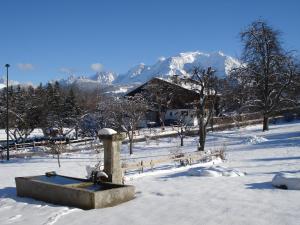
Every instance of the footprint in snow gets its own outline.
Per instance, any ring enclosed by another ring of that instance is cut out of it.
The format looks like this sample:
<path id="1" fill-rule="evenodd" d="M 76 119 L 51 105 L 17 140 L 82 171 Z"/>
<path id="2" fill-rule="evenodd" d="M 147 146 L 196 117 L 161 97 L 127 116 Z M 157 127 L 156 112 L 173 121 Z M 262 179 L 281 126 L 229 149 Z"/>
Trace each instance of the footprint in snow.
<path id="1" fill-rule="evenodd" d="M 159 192 L 153 192 L 151 193 L 157 196 L 164 196 L 164 194 Z"/>
<path id="2" fill-rule="evenodd" d="M 42 225 L 52 225 L 56 222 L 62 217 L 67 214 L 71 213 L 71 212 L 79 210 L 80 209 L 72 209 L 66 208 L 64 209 L 63 209 L 59 211 L 56 213 L 55 213 L 47 219 L 47 221 Z"/>

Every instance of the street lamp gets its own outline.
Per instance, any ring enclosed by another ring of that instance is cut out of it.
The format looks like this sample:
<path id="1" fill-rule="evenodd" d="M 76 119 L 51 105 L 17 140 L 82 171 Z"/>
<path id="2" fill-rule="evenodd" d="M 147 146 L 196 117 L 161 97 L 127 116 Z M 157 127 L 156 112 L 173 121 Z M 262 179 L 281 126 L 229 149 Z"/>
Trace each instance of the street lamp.
<path id="1" fill-rule="evenodd" d="M 9 120 L 8 116 L 9 112 L 9 106 L 8 89 L 8 68 L 11 66 L 8 64 L 5 65 L 6 69 L 7 76 L 6 79 L 6 120 L 7 118 L 6 125 L 7 141 L 7 160 L 9 160 Z"/>

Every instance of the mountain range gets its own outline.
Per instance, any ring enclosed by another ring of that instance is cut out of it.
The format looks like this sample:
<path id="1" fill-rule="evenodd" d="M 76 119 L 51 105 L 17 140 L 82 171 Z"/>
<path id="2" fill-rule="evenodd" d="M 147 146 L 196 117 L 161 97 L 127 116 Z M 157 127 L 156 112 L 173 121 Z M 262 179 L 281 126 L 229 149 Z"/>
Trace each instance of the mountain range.
<path id="1" fill-rule="evenodd" d="M 139 83 L 143 83 L 152 78 L 153 77 L 161 77 L 167 79 L 173 75 L 186 76 L 190 76 L 191 70 L 195 67 L 205 68 L 210 67 L 214 68 L 216 70 L 216 74 L 220 77 L 224 77 L 229 74 L 229 72 L 232 68 L 240 66 L 240 62 L 236 59 L 221 52 L 207 53 L 197 51 L 195 52 L 187 52 L 178 54 L 178 55 L 166 58 L 162 57 L 156 63 L 152 65 L 146 65 L 142 63 L 130 69 L 127 73 L 120 75 L 112 82 L 116 84 Z"/>
<path id="2" fill-rule="evenodd" d="M 6 87 L 6 78 L 2 77 L 0 77 L 0 89 L 1 89 L 5 87 Z M 22 85 L 17 81 L 9 80 L 9 85 L 20 85 L 18 84 Z M 24 84 L 25 86 L 28 84 Z"/>
<path id="3" fill-rule="evenodd" d="M 59 81 L 61 85 L 74 85 L 84 89 L 93 89 L 100 86 L 105 88 L 109 92 L 119 93 L 126 92 L 128 89 L 145 82 L 154 77 L 159 77 L 167 79 L 174 75 L 185 76 L 190 76 L 191 70 L 195 67 L 205 68 L 210 67 L 216 70 L 217 76 L 222 77 L 227 76 L 232 68 L 241 66 L 239 60 L 221 52 L 205 53 L 197 51 L 193 52 L 186 52 L 173 56 L 167 58 L 163 57 L 159 58 L 157 62 L 152 65 L 146 65 L 141 63 L 133 67 L 123 74 L 118 74 L 114 72 L 104 71 L 98 72 L 91 76 L 78 76 L 72 75 L 65 79 L 60 79 Z M 4 80 L 0 80 L 0 87 Z"/>

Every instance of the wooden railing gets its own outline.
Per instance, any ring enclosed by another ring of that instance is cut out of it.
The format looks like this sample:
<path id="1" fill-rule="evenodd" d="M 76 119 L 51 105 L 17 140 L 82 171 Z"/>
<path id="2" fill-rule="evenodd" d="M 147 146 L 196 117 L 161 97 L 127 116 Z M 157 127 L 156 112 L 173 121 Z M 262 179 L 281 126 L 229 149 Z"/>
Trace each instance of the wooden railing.
<path id="1" fill-rule="evenodd" d="M 172 163 L 177 163 L 180 165 L 191 165 L 200 162 L 205 162 L 210 161 L 214 158 L 218 157 L 222 158 L 224 156 L 223 155 L 222 151 L 217 151 L 208 154 L 203 152 L 198 151 L 196 152 L 182 153 L 175 155 L 169 155 L 164 157 L 160 157 L 156 159 L 152 159 L 156 157 L 157 156 L 149 156 L 150 160 L 138 160 L 138 159 L 133 162 L 131 161 L 128 162 L 124 161 L 122 163 L 122 168 L 124 172 L 125 173 L 132 170 L 137 170 L 142 173 L 143 173 L 145 169 L 149 169 L 153 170 L 155 167 L 163 164 Z"/>

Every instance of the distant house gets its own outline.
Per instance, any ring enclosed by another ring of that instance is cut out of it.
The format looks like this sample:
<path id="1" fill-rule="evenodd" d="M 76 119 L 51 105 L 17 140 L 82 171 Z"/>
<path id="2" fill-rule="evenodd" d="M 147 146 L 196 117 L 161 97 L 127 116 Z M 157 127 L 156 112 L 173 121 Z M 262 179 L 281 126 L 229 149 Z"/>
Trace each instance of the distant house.
<path id="1" fill-rule="evenodd" d="M 195 126 L 199 123 L 198 122 L 196 115 L 196 110 L 194 109 L 168 109 L 165 114 L 165 121 L 167 124 L 165 125 L 171 125 L 172 123 L 172 122 L 176 124 L 177 123 L 180 121 L 185 125 L 190 126 Z"/>
<path id="2" fill-rule="evenodd" d="M 179 78 L 179 76 L 173 76 L 171 80 L 167 80 L 160 78 L 153 78 L 135 89 L 127 93 L 126 96 L 133 96 L 137 94 L 141 94 L 151 102 L 153 103 L 152 109 L 147 113 L 145 124 L 150 122 L 152 125 L 154 121 L 158 125 L 160 124 L 159 107 L 161 107 L 160 111 L 164 114 L 162 116 L 166 125 L 176 124 L 178 120 L 184 121 L 186 125 L 191 126 L 196 126 L 198 122 L 196 115 L 195 103 L 199 100 L 199 95 L 195 89 L 197 84 L 192 79 L 186 78 Z"/>

